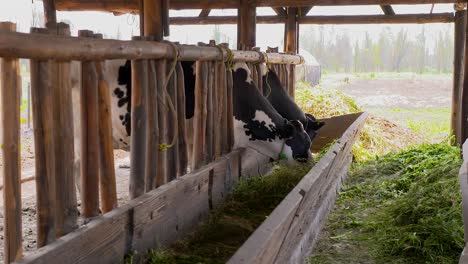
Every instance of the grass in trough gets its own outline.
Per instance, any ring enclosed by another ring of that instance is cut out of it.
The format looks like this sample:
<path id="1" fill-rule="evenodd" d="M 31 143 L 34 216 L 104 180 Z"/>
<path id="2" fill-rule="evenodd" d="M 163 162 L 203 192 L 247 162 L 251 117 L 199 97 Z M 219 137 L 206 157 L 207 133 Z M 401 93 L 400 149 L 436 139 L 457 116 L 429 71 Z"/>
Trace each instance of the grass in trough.
<path id="1" fill-rule="evenodd" d="M 213 212 L 207 220 L 193 233 L 184 240 L 177 242 L 167 250 L 151 250 L 146 259 L 147 263 L 155 264 L 182 263 L 225 263 L 282 200 L 295 186 L 311 168 L 312 164 L 300 164 L 292 165 L 280 164 L 275 166 L 273 172 L 267 176 L 248 179 L 241 182 L 236 188 L 226 202 Z"/>
<path id="2" fill-rule="evenodd" d="M 347 183 L 339 195 L 335 208 L 328 218 L 324 231 L 310 262 L 323 264 L 330 263 L 458 263 L 458 259 L 463 248 L 463 225 L 461 211 L 461 198 L 458 182 L 458 172 L 461 162 L 459 149 L 444 142 L 436 144 L 425 144 L 397 153 L 391 153 L 376 159 L 355 164 L 351 170 Z"/>
<path id="3" fill-rule="evenodd" d="M 353 147 L 353 153 L 356 160 L 361 161 L 369 160 L 396 150 L 402 150 L 419 143 L 423 142 L 423 138 L 410 129 L 399 126 L 388 120 L 371 115 L 366 122 L 357 141 Z M 341 115 L 365 111 L 359 107 L 353 99 L 336 89 L 327 87 L 317 86 L 311 87 L 307 82 L 300 82 L 296 84 L 296 90 L 295 99 L 299 106 L 306 112 L 312 114 L 318 118 L 324 118 Z"/>

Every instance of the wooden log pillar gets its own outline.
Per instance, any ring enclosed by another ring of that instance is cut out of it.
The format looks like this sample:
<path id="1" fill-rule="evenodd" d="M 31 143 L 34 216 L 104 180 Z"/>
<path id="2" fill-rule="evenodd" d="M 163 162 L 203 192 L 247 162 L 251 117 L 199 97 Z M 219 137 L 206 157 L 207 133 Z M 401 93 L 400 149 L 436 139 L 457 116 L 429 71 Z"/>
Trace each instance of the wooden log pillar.
<path id="1" fill-rule="evenodd" d="M 159 160 L 159 150 L 160 134 L 158 120 L 158 89 L 157 62 L 154 60 L 149 60 L 148 79 L 147 104 L 148 108 L 147 117 L 147 137 L 146 160 L 145 183 L 145 191 L 149 191 L 157 187 L 156 180 L 158 174 Z"/>
<path id="2" fill-rule="evenodd" d="M 238 35 L 238 50 L 247 49 L 247 50 L 256 46 L 256 0 L 240 0 L 240 6 L 238 10 L 237 37 Z"/>
<path id="3" fill-rule="evenodd" d="M 461 134 L 460 143 L 464 143 L 467 138 L 468 140 L 468 78 L 466 78 L 468 75 L 468 48 L 466 48 L 468 44 L 468 35 L 466 32 L 468 28 L 467 24 L 465 22 L 465 35 L 464 39 L 465 43 L 464 56 L 464 63 L 463 76 L 464 74 L 463 82 L 463 86 L 460 92 L 460 96 L 459 101 L 460 101 L 460 105 L 459 112 L 460 110 L 461 128 Z M 468 24 L 468 18 L 466 21 Z M 456 55 L 459 56 L 461 55 Z"/>
<path id="4" fill-rule="evenodd" d="M 21 177 L 20 138 L 20 104 L 21 82 L 19 60 L 16 58 L 1 58 L 0 63 L 1 73 L 0 78 L 1 100 L 2 106 L 1 111 L 3 142 L 2 141 L 3 169 L 3 181 L 4 187 L 3 191 L 4 207 L 4 260 L 6 264 L 18 260 L 22 257 L 22 245 L 21 192 L 21 185 L 20 181 Z M 0 30 L 11 31 L 16 31 L 16 24 L 12 23 L 4 22 L 0 24 Z"/>
<path id="5" fill-rule="evenodd" d="M 170 66 L 167 70 L 168 76 L 172 69 L 172 74 L 168 80 L 168 84 L 166 88 L 167 94 L 165 101 L 164 101 L 168 108 L 167 115 L 168 134 L 167 143 L 173 145 L 167 150 L 168 160 L 167 180 L 171 181 L 177 178 L 177 174 L 179 157 L 179 151 L 177 139 L 178 139 L 178 106 L 177 99 L 178 95 L 177 88 L 177 78 L 178 78 L 176 69 L 177 65 L 177 61 L 171 61 Z"/>
<path id="6" fill-rule="evenodd" d="M 76 190 L 73 167 L 74 167 L 74 134 L 73 119 L 72 98 L 71 91 L 72 87 L 70 74 L 71 66 L 70 61 L 58 61 L 49 63 L 53 81 L 52 86 L 53 110 L 53 117 L 54 145 L 55 151 L 53 159 L 55 159 L 55 171 L 56 217 L 56 237 L 62 236 L 72 231 L 77 228 L 77 220 L 78 216 Z M 50 29 L 55 28 L 56 34 L 64 36 L 70 36 L 70 26 L 64 23 L 57 23 L 59 24 L 49 25 Z"/>
<path id="7" fill-rule="evenodd" d="M 98 80 L 98 109 L 99 125 L 98 129 L 99 137 L 99 151 L 100 163 L 99 178 L 101 201 L 101 208 L 103 213 L 108 212 L 117 207 L 117 197 L 114 158 L 111 113 L 111 100 L 109 92 L 109 88 L 104 76 L 104 71 L 102 65 L 105 62 L 100 61 L 95 62 Z M 102 34 L 97 34 L 93 37 L 103 39 Z"/>
<path id="8" fill-rule="evenodd" d="M 100 167 L 99 160 L 99 139 L 98 104 L 98 79 L 95 62 L 89 61 L 83 61 L 81 64 L 81 126 L 81 189 L 82 211 L 85 218 L 93 217 L 99 215 L 99 173 Z M 80 30 L 78 36 L 92 38 L 94 37 L 93 31 L 84 30 Z"/>
<path id="9" fill-rule="evenodd" d="M 55 4 L 55 0 L 43 0 L 43 6 L 45 21 L 45 25 L 47 28 L 51 28 L 52 27 L 57 23 L 56 12 Z"/>
<path id="10" fill-rule="evenodd" d="M 285 27 L 285 42 L 284 40 L 285 45 L 284 49 L 286 53 L 291 54 L 297 54 L 298 50 L 298 37 L 299 33 L 298 12 L 298 8 L 294 7 L 288 7 L 287 10 L 287 19 Z M 286 85 L 289 96 L 294 99 L 295 81 L 295 65 L 292 64 L 287 66 L 289 69 L 289 73 L 286 79 L 288 85 Z"/>
<path id="11" fill-rule="evenodd" d="M 193 140 L 193 149 L 192 154 L 191 169 L 195 170 L 199 168 L 203 165 L 204 161 L 206 144 L 205 145 L 206 133 L 206 120 L 207 116 L 206 103 L 207 105 L 208 81 L 207 69 L 205 62 L 197 61 L 195 67 L 195 72 L 196 78 L 194 95 L 195 93 L 195 101 L 193 123 L 194 123 Z"/>
<path id="12" fill-rule="evenodd" d="M 178 172 L 177 176 L 181 176 L 186 174 L 187 170 L 188 162 L 188 154 L 186 132 L 186 123 L 185 114 L 186 110 L 185 106 L 186 102 L 185 93 L 184 74 L 182 66 L 180 62 L 178 62 L 176 67 L 177 81 L 177 91 L 178 97 L 177 95 L 178 113 L 177 117 L 178 125 L 178 140 L 177 142 L 179 154 Z"/>
<path id="13" fill-rule="evenodd" d="M 168 133 L 167 129 L 168 125 L 167 115 L 170 111 L 167 104 L 165 94 L 166 85 L 167 69 L 166 60 L 157 60 L 156 63 L 157 87 L 156 94 L 157 98 L 156 103 L 158 114 L 159 142 L 157 144 L 155 151 L 158 151 L 158 157 L 156 181 L 156 186 L 158 187 L 168 182 L 168 151 L 161 151 L 159 148 L 159 144 L 168 144 Z"/>
<path id="14" fill-rule="evenodd" d="M 462 129 L 461 108 L 461 94 L 460 94 L 463 89 L 464 72 L 465 56 L 465 44 L 467 21 L 467 10 L 460 10 L 455 13 L 455 25 L 454 58 L 453 81 L 452 100 L 451 123 L 451 127 L 452 133 L 455 137 L 456 143 L 461 145 L 463 143 L 462 138 Z"/>

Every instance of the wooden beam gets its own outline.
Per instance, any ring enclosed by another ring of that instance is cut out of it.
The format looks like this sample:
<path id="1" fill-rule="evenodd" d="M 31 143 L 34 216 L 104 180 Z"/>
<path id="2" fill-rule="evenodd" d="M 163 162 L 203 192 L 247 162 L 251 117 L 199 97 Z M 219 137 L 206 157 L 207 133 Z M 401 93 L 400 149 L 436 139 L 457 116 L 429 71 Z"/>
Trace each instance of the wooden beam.
<path id="1" fill-rule="evenodd" d="M 56 24 L 57 22 L 56 13 L 55 0 L 43 0 L 43 7 L 44 11 L 45 23 L 46 27 L 49 27 Z"/>
<path id="2" fill-rule="evenodd" d="M 244 49 L 242 48 L 249 49 L 256 46 L 256 13 L 255 0 L 240 0 L 240 6 L 238 10 L 238 24 L 237 28 L 238 36 L 238 49 Z"/>
<path id="3" fill-rule="evenodd" d="M 282 16 L 283 17 L 287 16 L 286 10 L 282 7 L 272 7 L 273 11 L 275 11 L 275 12 L 278 16 Z"/>
<path id="4" fill-rule="evenodd" d="M 454 58 L 453 81 L 452 100 L 451 123 L 451 127 L 452 133 L 455 137 L 457 143 L 461 145 L 463 144 L 462 137 L 462 123 L 461 115 L 462 111 L 461 107 L 460 92 L 463 91 L 464 70 L 465 58 L 465 41 L 466 35 L 467 17 L 467 13 L 466 9 L 461 11 L 457 11 L 455 15 L 455 23 Z"/>
<path id="5" fill-rule="evenodd" d="M 28 34 L 24 33 L 0 31 L 0 57 L 11 57 L 41 59 L 74 60 L 93 60 L 130 59 L 159 59 L 163 58 L 174 59 L 174 53 L 173 46 L 167 43 L 148 41 L 133 41 L 109 40 L 71 37 L 36 34 Z M 221 51 L 216 47 L 200 47 L 189 45 L 176 45 L 179 51 L 179 60 L 198 60 L 202 61 L 213 60 L 221 61 L 227 55 L 227 51 Z M 299 64 L 303 62 L 303 57 L 296 55 L 290 55 L 270 53 L 265 55 L 269 63 L 276 64 Z M 264 62 L 263 55 L 255 51 L 239 51 L 233 50 L 234 61 L 255 62 Z"/>
<path id="6" fill-rule="evenodd" d="M 299 17 L 303 17 L 307 16 L 307 15 L 313 7 L 314 6 L 309 6 L 307 7 L 301 7 L 298 15 Z"/>
<path id="7" fill-rule="evenodd" d="M 372 15 L 350 16 L 309 16 L 298 19 L 300 24 L 395 24 L 414 23 L 418 24 L 431 23 L 450 23 L 454 22 L 454 13 L 439 13 L 437 14 L 404 14 L 391 16 L 383 15 Z"/>
<path id="8" fill-rule="evenodd" d="M 465 34 L 465 48 L 464 53 L 465 51 L 464 62 L 464 78 L 463 85 L 461 88 L 459 102 L 460 100 L 460 108 L 459 108 L 461 120 L 461 134 L 460 143 L 464 143 L 467 138 L 468 140 L 468 83 L 468 47 L 467 49 L 468 41 L 468 35 L 466 32 Z M 468 25 L 465 25 L 465 29 L 468 28 Z M 467 22 L 468 24 L 468 20 L 467 18 Z"/>
<path id="9" fill-rule="evenodd" d="M 285 27 L 284 51 L 289 54 L 296 54 L 298 46 L 297 45 L 298 23 L 298 8 L 292 7 L 294 8 L 288 8 L 287 10 L 288 16 L 287 21 Z"/>
<path id="10" fill-rule="evenodd" d="M 22 211 L 21 194 L 21 186 L 20 181 L 21 177 L 20 136 L 20 105 L 21 81 L 19 60 L 12 58 L 0 58 L 0 78 L 1 102 L 2 106 L 1 113 L 1 119 L 3 144 L 1 149 L 2 153 L 3 166 L 2 171 L 4 188 L 3 193 L 3 206 L 4 210 L 3 214 L 4 220 L 3 236 L 4 244 L 4 262 L 9 263 L 18 260 L 22 257 L 22 219 L 21 215 Z M 0 25 L 0 30 L 5 31 L 16 31 L 16 24 L 3 21 Z"/>
<path id="11" fill-rule="evenodd" d="M 382 9 L 385 15 L 395 15 L 395 13 L 391 5 L 381 5 L 381 9 Z"/>
<path id="12" fill-rule="evenodd" d="M 207 17 L 202 18 L 198 17 L 170 17 L 170 25 L 198 25 L 221 24 L 237 24 L 238 19 L 237 16 L 213 16 Z M 278 16 L 256 16 L 256 24 L 274 24 L 285 23 L 286 19 L 286 16 L 282 17 Z"/>
<path id="13" fill-rule="evenodd" d="M 211 11 L 211 9 L 204 9 L 200 12 L 199 17 L 207 17 Z"/>
<path id="14" fill-rule="evenodd" d="M 457 3 L 461 1 L 457 0 L 374 0 L 258 0 L 256 6 L 259 7 L 294 7 L 321 6 L 362 5 L 371 5 L 418 4 L 428 4 Z M 126 13 L 138 12 L 138 0 L 55 0 L 57 10 L 66 11 L 104 11 Z M 211 0 L 172 0 L 169 7 L 176 10 L 181 9 L 216 9 L 239 8 L 239 0 L 233 0 L 215 1 Z"/>

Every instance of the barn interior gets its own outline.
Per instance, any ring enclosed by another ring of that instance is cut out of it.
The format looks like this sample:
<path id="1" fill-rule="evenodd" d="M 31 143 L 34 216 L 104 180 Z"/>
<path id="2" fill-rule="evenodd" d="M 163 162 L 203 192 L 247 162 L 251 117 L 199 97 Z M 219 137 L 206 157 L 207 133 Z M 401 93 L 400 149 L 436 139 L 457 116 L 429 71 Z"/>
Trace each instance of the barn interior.
<path id="1" fill-rule="evenodd" d="M 354 24 L 455 23 L 454 71 L 451 121 L 453 133 L 460 146 L 468 137 L 468 91 L 466 45 L 467 16 L 466 1 L 442 0 L 353 0 L 230 0 L 214 1 L 162 0 L 43 0 L 46 28 L 32 28 L 29 34 L 16 32 L 14 23 L 0 22 L 0 45 L 4 174 L 3 201 L 4 216 L 3 257 L 5 263 L 63 263 L 71 260 L 75 263 L 120 262 L 127 253 L 167 245 L 186 234 L 215 206 L 223 201 L 228 193 L 242 178 L 268 172 L 271 167 L 267 158 L 254 151 L 233 149 L 233 123 L 227 121 L 232 114 L 232 79 L 228 68 L 235 61 L 247 62 L 255 84 L 262 90 L 259 63 L 267 63 L 277 74 L 290 97 L 294 99 L 296 66 L 304 62 L 298 54 L 300 24 Z M 314 153 L 333 143 L 331 147 L 304 178 L 230 259 L 230 263 L 300 263 L 312 250 L 352 160 L 351 148 L 367 117 L 366 112 L 329 118 L 312 146 Z M 128 58 L 136 70 L 132 72 L 132 123 L 142 126 L 132 126 L 131 170 L 116 168 L 112 148 L 112 127 L 109 114 L 110 105 L 104 91 L 110 87 L 103 80 L 102 61 Z M 140 36 L 128 41 L 105 39 L 91 31 L 81 29 L 78 37 L 71 37 L 69 26 L 57 21 L 57 11 L 106 11 L 115 15 L 138 14 L 140 21 Z M 30 59 L 36 163 L 35 180 L 22 185 L 19 152 L 19 99 L 18 58 Z M 204 25 L 208 24 L 237 24 L 237 48 L 212 42 L 186 45 L 164 41 L 170 34 L 170 25 Z M 197 60 L 196 98 L 205 98 L 196 102 L 191 160 L 187 156 L 184 138 L 188 133 L 180 115 L 184 99 L 180 76 L 167 74 L 173 65 L 177 73 L 181 61 Z M 284 24 L 284 50 L 260 51 L 256 46 L 256 24 Z M 313 16 L 307 14 L 315 6 L 344 6 L 349 5 L 380 5 L 384 15 Z M 454 13 L 396 14 L 391 5 L 427 4 L 454 3 Z M 79 61 L 81 65 L 81 103 L 77 105 L 71 101 L 71 61 Z M 22 227 L 23 212 L 20 205 L 26 200 L 38 208 L 33 216 L 37 229 L 30 233 L 24 233 Z M 197 17 L 169 17 L 169 10 L 202 9 Z M 172 104 L 180 107 L 166 112 L 165 105 L 158 101 L 157 93 L 164 93 L 163 87 L 167 88 Z M 237 9 L 237 16 L 209 16 L 212 9 Z M 460 181 L 464 196 L 463 213 L 468 215 L 468 181 Z M 258 7 L 270 7 L 277 15 L 266 16 L 255 14 Z M 74 169 L 78 166 L 81 173 L 79 177 L 82 187 L 78 196 L 76 191 Z M 69 121 L 74 111 L 80 111 L 80 123 L 74 126 Z M 74 129 L 80 130 L 80 150 L 74 146 Z M 34 248 L 24 250 L 23 242 L 35 239 Z M 75 165 L 74 154 L 78 151 L 82 162 Z M 178 148 L 167 148 L 173 136 Z M 468 261 L 468 257 L 463 253 L 460 261 Z M 171 125 L 172 113 L 177 125 Z M 155 94 L 150 87 L 157 86 Z"/>

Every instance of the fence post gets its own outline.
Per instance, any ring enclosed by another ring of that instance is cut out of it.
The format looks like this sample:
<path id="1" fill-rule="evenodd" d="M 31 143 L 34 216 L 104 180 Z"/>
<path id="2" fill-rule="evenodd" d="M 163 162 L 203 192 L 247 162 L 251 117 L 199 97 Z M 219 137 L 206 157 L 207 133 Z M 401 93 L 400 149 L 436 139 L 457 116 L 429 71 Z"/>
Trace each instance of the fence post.
<path id="1" fill-rule="evenodd" d="M 21 197 L 21 186 L 20 181 L 21 177 L 20 150 L 20 101 L 21 81 L 19 63 L 18 58 L 1 58 L 1 76 L 0 74 L 1 84 L 2 122 L 3 146 L 2 144 L 4 188 L 3 192 L 4 206 L 4 257 L 6 264 L 18 260 L 22 257 L 22 240 Z M 0 25 L 0 30 L 12 31 L 16 31 L 16 24 L 3 21 Z"/>

